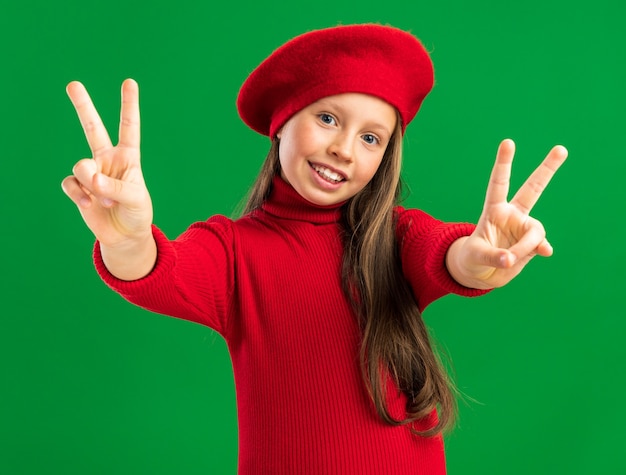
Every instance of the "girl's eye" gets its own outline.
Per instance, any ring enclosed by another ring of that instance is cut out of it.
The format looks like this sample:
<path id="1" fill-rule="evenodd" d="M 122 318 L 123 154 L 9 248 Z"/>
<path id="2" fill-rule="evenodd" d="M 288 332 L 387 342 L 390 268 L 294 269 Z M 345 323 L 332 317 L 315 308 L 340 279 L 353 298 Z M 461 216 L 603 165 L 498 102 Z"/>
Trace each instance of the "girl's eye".
<path id="1" fill-rule="evenodd" d="M 379 141 L 377 137 L 371 134 L 366 134 L 362 136 L 362 137 L 365 142 L 370 145 L 374 145 L 379 143 Z"/>
<path id="2" fill-rule="evenodd" d="M 335 119 L 329 114 L 323 113 L 319 115 L 320 120 L 325 124 L 329 125 L 333 125 L 335 121 Z"/>

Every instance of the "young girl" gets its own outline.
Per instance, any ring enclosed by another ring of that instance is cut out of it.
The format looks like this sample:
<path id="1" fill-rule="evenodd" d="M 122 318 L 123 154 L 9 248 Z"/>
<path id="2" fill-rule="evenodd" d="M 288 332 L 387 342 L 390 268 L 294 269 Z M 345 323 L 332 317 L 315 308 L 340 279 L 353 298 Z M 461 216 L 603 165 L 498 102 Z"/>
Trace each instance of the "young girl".
<path id="1" fill-rule="evenodd" d="M 83 85 L 72 81 L 67 90 L 82 124 L 94 158 L 79 161 L 62 186 L 97 239 L 94 255 L 97 270 L 106 283 L 128 300 L 149 310 L 205 324 L 225 337 L 232 359 L 237 392 L 239 431 L 239 473 L 246 474 L 408 474 L 445 474 L 445 460 L 441 432 L 454 422 L 455 392 L 431 347 L 421 313 L 428 304 L 449 292 L 472 297 L 508 283 L 535 255 L 548 256 L 553 252 L 541 224 L 528 214 L 566 155 L 564 147 L 555 146 L 510 202 L 507 197 L 514 144 L 503 140 L 498 150 L 482 214 L 477 225 L 443 223 L 418 210 L 409 210 L 398 206 L 402 135 L 433 85 L 433 69 L 427 52 L 413 35 L 392 27 L 369 24 L 336 27 L 309 32 L 293 39 L 275 51 L 244 81 L 237 102 L 240 117 L 254 130 L 271 138 L 271 149 L 250 194 L 244 215 L 235 221 L 219 215 L 192 226 L 176 240 L 169 240 L 152 223 L 151 201 L 140 169 L 138 84 L 131 80 L 123 82 L 119 143 L 114 147 Z"/>

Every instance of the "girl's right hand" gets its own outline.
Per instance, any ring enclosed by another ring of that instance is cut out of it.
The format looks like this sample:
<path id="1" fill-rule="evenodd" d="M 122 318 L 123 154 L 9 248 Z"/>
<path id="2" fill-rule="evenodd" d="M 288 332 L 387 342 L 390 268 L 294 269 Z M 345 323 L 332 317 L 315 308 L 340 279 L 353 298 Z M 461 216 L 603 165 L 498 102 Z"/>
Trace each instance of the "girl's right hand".
<path id="1" fill-rule="evenodd" d="M 71 82 L 67 87 L 67 92 L 76 110 L 92 153 L 92 157 L 78 161 L 73 168 L 73 174 L 62 181 L 62 189 L 77 206 L 86 224 L 100 242 L 101 246 L 110 250 L 119 249 L 123 253 L 136 245 L 147 242 L 151 239 L 153 213 L 151 201 L 142 173 L 140 163 L 140 122 L 138 85 L 134 80 L 128 79 L 122 83 L 122 101 L 118 144 L 114 146 L 84 86 L 79 82 Z"/>

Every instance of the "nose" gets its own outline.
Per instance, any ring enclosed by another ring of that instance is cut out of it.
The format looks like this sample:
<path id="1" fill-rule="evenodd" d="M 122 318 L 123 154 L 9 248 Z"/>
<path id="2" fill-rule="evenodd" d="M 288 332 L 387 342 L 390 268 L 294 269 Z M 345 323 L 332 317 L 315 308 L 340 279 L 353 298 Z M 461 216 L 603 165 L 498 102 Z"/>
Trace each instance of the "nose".
<path id="1" fill-rule="evenodd" d="M 334 135 L 328 147 L 328 153 L 343 161 L 352 161 L 353 157 L 353 147 L 354 145 L 353 140 L 350 134 L 344 133 L 338 133 Z"/>

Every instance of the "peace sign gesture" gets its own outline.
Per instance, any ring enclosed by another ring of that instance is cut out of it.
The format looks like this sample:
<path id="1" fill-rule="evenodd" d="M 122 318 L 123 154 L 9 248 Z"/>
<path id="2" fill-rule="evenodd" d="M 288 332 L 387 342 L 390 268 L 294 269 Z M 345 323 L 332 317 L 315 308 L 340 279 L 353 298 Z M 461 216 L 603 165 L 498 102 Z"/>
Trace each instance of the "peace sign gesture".
<path id="1" fill-rule="evenodd" d="M 129 78 L 122 85 L 122 101 L 118 144 L 114 146 L 84 86 L 78 82 L 71 82 L 67 87 L 67 92 L 80 120 L 93 156 L 79 161 L 73 167 L 73 175 L 63 179 L 62 189 L 77 206 L 86 224 L 99 240 L 103 256 L 107 253 L 137 254 L 137 246 L 153 246 L 151 227 L 153 214 L 151 200 L 145 184 L 140 165 L 140 125 L 138 84 Z M 120 254 L 117 259 L 110 259 L 112 266 L 105 260 L 109 269 L 115 268 L 115 260 L 124 260 Z"/>
<path id="2" fill-rule="evenodd" d="M 529 214 L 553 176 L 567 157 L 567 150 L 561 146 L 554 146 L 541 164 L 530 176 L 510 201 L 507 201 L 512 164 L 515 148 L 513 141 L 507 139 L 500 144 L 488 187 L 483 211 L 473 235 L 458 240 L 450 247 L 446 263 L 451 274 L 459 283 L 468 287 L 483 289 L 501 287 L 514 278 L 535 255 L 547 257 L 553 254 L 552 247 L 546 239 L 543 225 Z"/>

